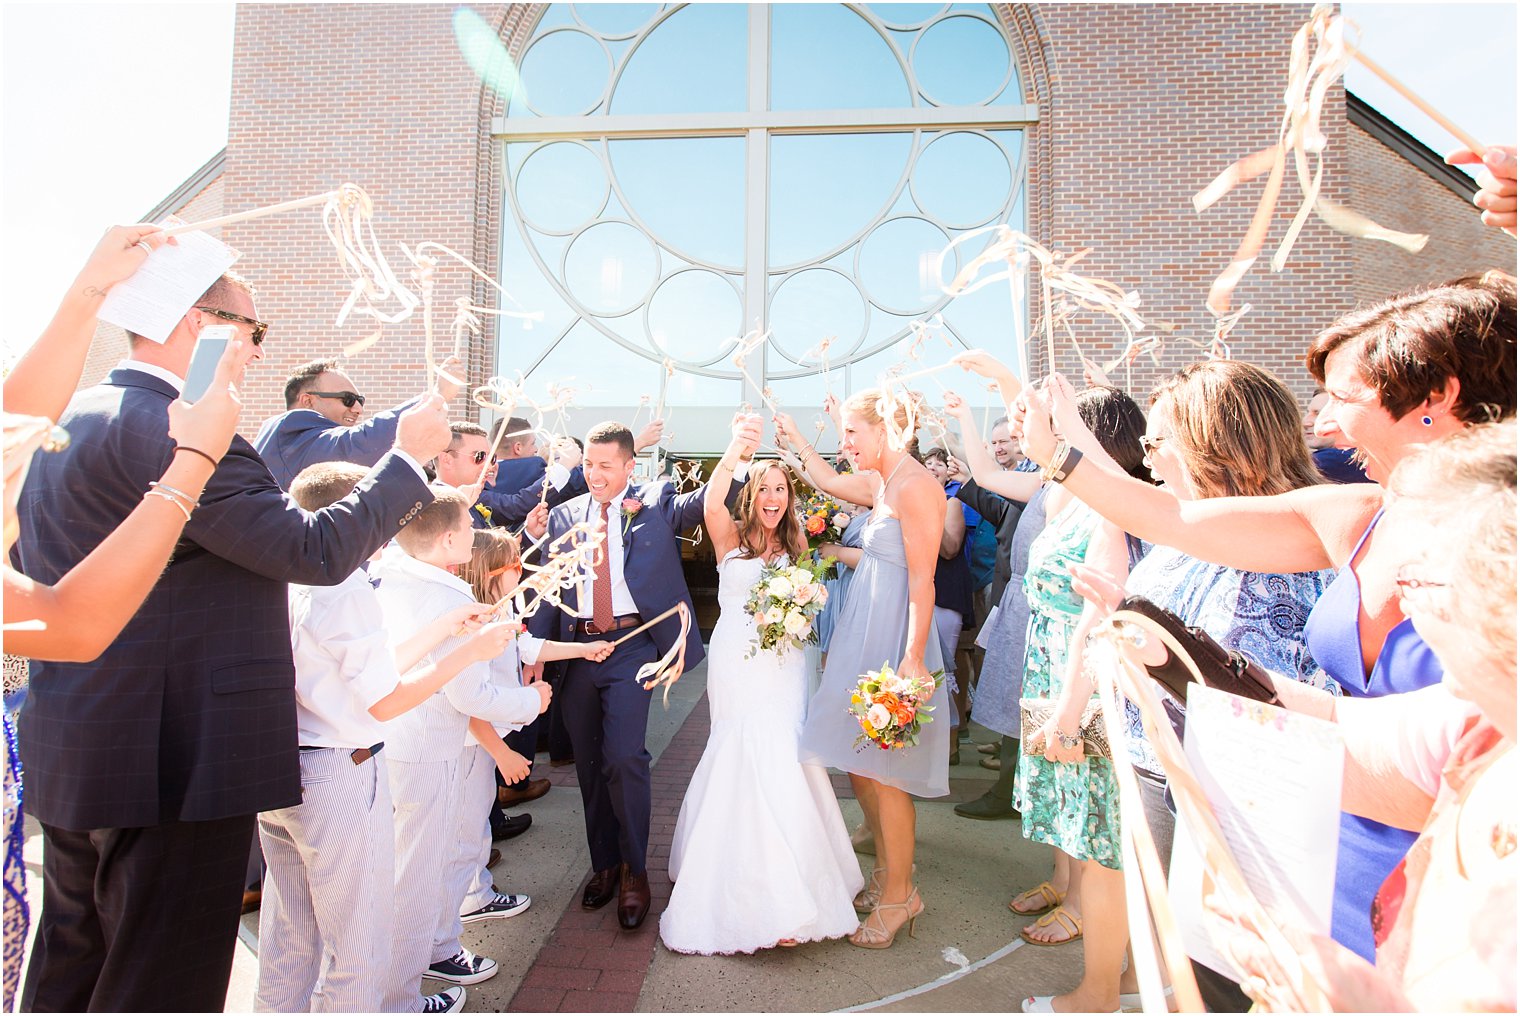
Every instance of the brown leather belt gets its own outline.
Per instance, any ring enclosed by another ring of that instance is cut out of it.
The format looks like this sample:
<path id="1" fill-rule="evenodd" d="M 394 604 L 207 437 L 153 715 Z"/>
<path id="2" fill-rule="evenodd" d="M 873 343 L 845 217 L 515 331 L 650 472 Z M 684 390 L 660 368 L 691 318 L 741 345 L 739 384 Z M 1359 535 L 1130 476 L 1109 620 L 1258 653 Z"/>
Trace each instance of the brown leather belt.
<path id="1" fill-rule="evenodd" d="M 349 754 L 354 765 L 360 765 L 379 754 L 384 746 L 384 741 L 366 748 L 353 749 Z M 326 749 L 320 746 L 300 746 L 300 751 L 336 750 L 342 749 Z"/>
<path id="2" fill-rule="evenodd" d="M 611 627 L 604 630 L 598 627 L 592 619 L 577 619 L 572 622 L 572 633 L 593 636 L 599 636 L 615 631 L 636 627 L 642 623 L 642 617 L 636 613 L 615 618 Z"/>

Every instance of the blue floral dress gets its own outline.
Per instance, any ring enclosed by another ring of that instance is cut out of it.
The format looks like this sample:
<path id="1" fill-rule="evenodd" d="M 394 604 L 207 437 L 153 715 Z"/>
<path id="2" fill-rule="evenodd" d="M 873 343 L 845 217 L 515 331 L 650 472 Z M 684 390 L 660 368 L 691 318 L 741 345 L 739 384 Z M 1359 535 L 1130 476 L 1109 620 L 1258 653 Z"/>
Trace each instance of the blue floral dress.
<path id="1" fill-rule="evenodd" d="M 1117 803 L 1118 790 L 1110 760 L 1089 757 L 1074 763 L 1056 763 L 1023 753 L 1019 755 L 1013 804 L 1021 811 L 1024 838 L 1053 845 L 1075 859 L 1095 861 L 1116 871 L 1122 865 Z M 1031 546 L 1024 584 L 1030 610 L 1022 697 L 1058 699 L 1063 688 L 1069 648 L 1085 602 L 1072 588 L 1067 567 L 1085 560 L 1088 545 L 1102 519 L 1083 503 L 1075 500 L 1049 522 Z"/>

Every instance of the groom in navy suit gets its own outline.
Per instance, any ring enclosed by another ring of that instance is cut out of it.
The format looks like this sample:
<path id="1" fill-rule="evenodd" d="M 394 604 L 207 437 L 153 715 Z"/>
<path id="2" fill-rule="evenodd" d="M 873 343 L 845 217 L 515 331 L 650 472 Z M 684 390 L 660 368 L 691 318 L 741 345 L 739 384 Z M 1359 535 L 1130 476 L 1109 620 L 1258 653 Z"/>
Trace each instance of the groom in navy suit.
<path id="1" fill-rule="evenodd" d="M 646 862 L 651 810 L 650 758 L 645 742 L 650 695 L 634 678 L 640 667 L 661 657 L 680 635 L 680 622 L 674 615 L 629 639 L 602 662 L 569 661 L 561 694 L 566 723 L 573 744 L 594 874 L 584 890 L 582 905 L 597 910 L 619 894 L 619 922 L 625 929 L 639 928 L 651 904 Z M 620 630 L 635 628 L 680 602 L 693 606 L 682 572 L 678 534 L 701 523 L 707 486 L 679 495 L 669 483 L 631 484 L 635 461 L 634 437 L 623 424 L 607 423 L 594 427 L 587 437 L 583 466 L 589 492 L 557 507 L 550 514 L 549 539 L 553 541 L 579 522 L 605 525 L 607 537 L 592 586 L 592 603 L 579 603 L 575 589 L 565 594 L 566 611 L 538 611 L 528 622 L 535 636 L 565 640 L 616 639 Z M 735 417 L 734 436 L 752 449 L 760 443 L 759 417 Z M 695 667 L 705 656 L 695 624 L 686 635 L 686 667 Z M 736 495 L 746 467 L 740 466 L 728 498 Z"/>

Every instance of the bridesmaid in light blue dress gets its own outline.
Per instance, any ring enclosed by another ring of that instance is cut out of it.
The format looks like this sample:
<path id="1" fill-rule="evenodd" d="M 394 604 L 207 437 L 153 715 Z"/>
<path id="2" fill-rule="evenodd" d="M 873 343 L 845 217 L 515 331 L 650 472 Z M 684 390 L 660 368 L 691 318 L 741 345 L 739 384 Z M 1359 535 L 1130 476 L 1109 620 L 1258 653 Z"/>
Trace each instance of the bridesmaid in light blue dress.
<path id="1" fill-rule="evenodd" d="M 881 866 L 874 869 L 868 887 L 855 899 L 857 910 L 870 912 L 850 942 L 865 948 L 888 948 L 905 924 L 910 932 L 924 907 L 913 881 L 914 820 L 912 795 L 931 797 L 947 795 L 950 715 L 946 682 L 940 681 L 931 699 L 933 721 L 922 724 L 918 745 L 886 751 L 870 744 L 854 749 L 862 727 L 849 711 L 851 695 L 861 674 L 887 665 L 910 677 L 944 670 L 937 639 L 933 634 L 933 578 L 946 507 L 941 485 L 904 449 L 891 445 L 880 412 L 881 392 L 866 389 L 844 402 L 842 446 L 860 472 L 841 476 L 817 455 L 785 413 L 774 414 L 778 435 L 798 451 L 810 483 L 834 497 L 873 508 L 863 531 L 863 554 L 835 624 L 821 686 L 812 699 L 799 741 L 800 760 L 846 770 L 874 837 Z M 898 408 L 897 426 L 906 427 L 906 412 Z"/>

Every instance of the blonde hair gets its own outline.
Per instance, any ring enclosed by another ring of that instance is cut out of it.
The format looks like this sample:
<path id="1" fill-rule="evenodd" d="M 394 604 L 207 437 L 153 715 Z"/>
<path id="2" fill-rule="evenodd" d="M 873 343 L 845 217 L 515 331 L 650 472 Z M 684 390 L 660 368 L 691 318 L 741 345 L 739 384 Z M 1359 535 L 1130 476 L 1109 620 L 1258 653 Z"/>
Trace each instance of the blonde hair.
<path id="1" fill-rule="evenodd" d="M 1452 616 L 1466 618 L 1475 637 L 1485 640 L 1485 655 L 1514 674 L 1516 638 L 1516 421 L 1508 421 L 1477 425 L 1426 446 L 1402 460 L 1389 477 L 1390 512 L 1407 513 L 1431 526 L 1431 555 L 1453 561 L 1449 583 Z"/>
<path id="2" fill-rule="evenodd" d="M 895 450 L 908 450 L 912 447 L 923 400 L 921 394 L 889 384 L 887 388 L 866 388 L 848 397 L 841 406 L 841 413 L 857 416 L 872 426 L 885 426 L 888 445 Z"/>
<path id="3" fill-rule="evenodd" d="M 1161 405 L 1168 416 L 1185 468 L 1200 498 L 1271 495 L 1320 483 L 1322 479 L 1313 462 L 1302 432 L 1302 416 L 1295 398 L 1275 376 L 1256 366 L 1239 361 L 1214 360 L 1192 364 L 1156 386 L 1151 395 L 1151 405 Z"/>
<path id="4" fill-rule="evenodd" d="M 503 571 L 521 567 L 521 552 L 519 538 L 503 528 L 495 527 L 474 531 L 471 559 L 458 567 L 458 577 L 469 584 L 477 600 L 483 603 L 493 603 L 497 598 L 492 589 L 495 580 Z"/>

